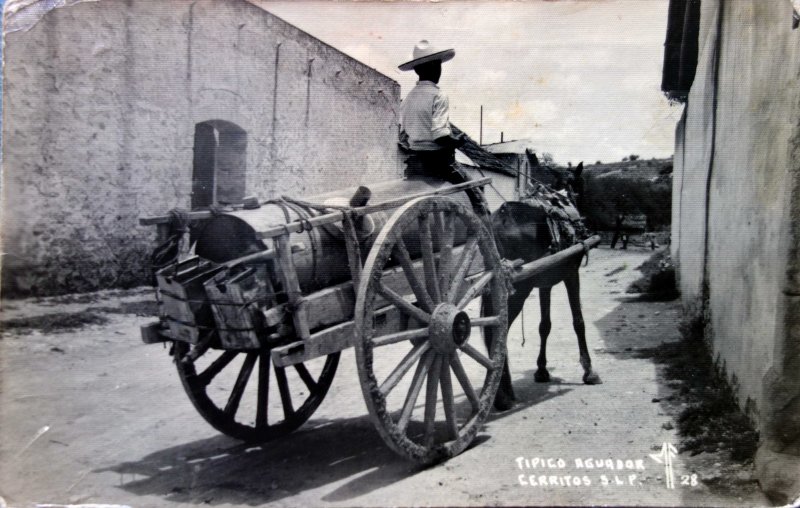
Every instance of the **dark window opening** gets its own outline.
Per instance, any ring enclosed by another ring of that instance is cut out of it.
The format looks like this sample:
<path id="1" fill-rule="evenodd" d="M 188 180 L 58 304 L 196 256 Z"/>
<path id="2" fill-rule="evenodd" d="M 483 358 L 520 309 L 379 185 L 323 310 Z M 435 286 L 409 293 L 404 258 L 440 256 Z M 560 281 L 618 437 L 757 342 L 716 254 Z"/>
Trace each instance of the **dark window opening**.
<path id="1" fill-rule="evenodd" d="M 698 60 L 698 44 L 701 0 L 670 0 L 668 15 L 667 33 L 665 47 L 661 89 L 670 99 L 685 102 L 694 79 Z"/>
<path id="2" fill-rule="evenodd" d="M 196 124 L 195 129 L 193 165 L 192 209 L 202 208 L 214 204 L 223 204 L 240 203 L 245 195 L 247 132 L 231 122 L 220 120 L 212 120 Z"/>

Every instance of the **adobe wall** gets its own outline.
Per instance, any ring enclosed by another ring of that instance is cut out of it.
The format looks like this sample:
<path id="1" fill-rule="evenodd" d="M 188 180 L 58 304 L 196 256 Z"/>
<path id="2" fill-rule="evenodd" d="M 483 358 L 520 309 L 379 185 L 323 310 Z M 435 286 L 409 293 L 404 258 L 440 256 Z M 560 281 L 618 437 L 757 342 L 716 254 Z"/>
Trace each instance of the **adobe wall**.
<path id="1" fill-rule="evenodd" d="M 792 3 L 773 0 L 762 2 L 703 2 L 698 70 L 687 104 L 685 122 L 676 132 L 685 136 L 676 143 L 674 192 L 680 195 L 673 235 L 676 240 L 681 293 L 689 317 L 706 315 L 707 335 L 718 364 L 736 390 L 740 405 L 756 423 L 762 438 L 756 462 L 762 487 L 773 496 L 787 502 L 800 495 L 800 264 L 800 197 L 800 89 L 800 31 L 791 29 Z M 723 5 L 718 82 L 714 78 L 714 52 L 718 5 Z"/>
<path id="2" fill-rule="evenodd" d="M 727 369 L 738 377 L 741 398 L 761 399 L 761 383 L 765 373 L 775 360 L 776 346 L 782 332 L 780 321 L 784 305 L 790 217 L 789 191 L 797 184 L 797 160 L 792 160 L 788 142 L 797 133 L 800 108 L 797 81 L 800 71 L 800 33 L 792 31 L 785 7 L 778 2 L 727 2 L 724 17 L 718 90 L 716 148 L 709 200 L 710 210 L 708 279 L 710 286 L 711 322 L 715 338 L 715 349 L 725 361 Z"/>
<path id="3" fill-rule="evenodd" d="M 54 9 L 30 30 L 5 35 L 3 154 L 3 291 L 20 294 L 77 291 L 145 282 L 144 264 L 154 237 L 154 229 L 138 225 L 137 218 L 191 205 L 194 136 L 196 123 L 217 120 L 229 121 L 247 132 L 246 193 L 265 198 L 286 194 L 301 196 L 359 183 L 397 178 L 403 174 L 396 146 L 399 84 L 350 58 L 244 0 L 105 0 Z"/>
<path id="4" fill-rule="evenodd" d="M 676 142 L 673 175 L 673 222 L 672 241 L 681 247 L 673 258 L 679 267 L 679 285 L 687 313 L 691 315 L 702 314 L 705 238 L 706 196 L 708 172 L 712 150 L 714 75 L 714 54 L 715 50 L 717 5 L 714 1 L 701 3 L 701 22 L 698 46 L 698 62 L 696 74 L 687 103 L 681 131 L 686 142 Z"/>

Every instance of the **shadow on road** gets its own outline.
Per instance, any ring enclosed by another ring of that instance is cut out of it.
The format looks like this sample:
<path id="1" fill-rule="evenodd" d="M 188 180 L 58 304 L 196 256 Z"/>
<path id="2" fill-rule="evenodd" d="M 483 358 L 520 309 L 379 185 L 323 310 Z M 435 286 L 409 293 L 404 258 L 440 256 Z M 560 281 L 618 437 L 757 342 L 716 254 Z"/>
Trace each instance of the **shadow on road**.
<path id="1" fill-rule="evenodd" d="M 134 462 L 125 462 L 107 469 L 121 474 L 122 489 L 137 495 L 158 495 L 168 501 L 214 505 L 228 503 L 255 505 L 276 501 L 302 492 L 337 483 L 360 473 L 366 473 L 349 482 L 350 489 L 337 489 L 336 500 L 346 500 L 421 471 L 420 467 L 403 460 L 388 449 L 375 430 L 367 415 L 361 417 L 342 420 L 312 419 L 300 430 L 279 440 L 258 445 L 245 444 L 222 435 L 161 450 Z"/>
<path id="2" fill-rule="evenodd" d="M 514 389 L 516 400 L 513 408 L 507 411 L 500 413 L 495 412 L 491 414 L 487 420 L 487 423 L 527 410 L 531 407 L 567 393 L 573 390 L 572 388 L 563 388 L 567 386 L 583 386 L 583 383 L 569 383 L 558 377 L 552 375 L 552 372 L 557 369 L 554 367 L 549 367 L 551 373 L 551 380 L 547 383 L 536 383 L 534 380 L 534 369 L 530 369 L 524 372 L 522 377 L 514 380 Z"/>
<path id="3" fill-rule="evenodd" d="M 114 471 L 120 475 L 120 488 L 139 496 L 154 495 L 163 497 L 166 501 L 214 505 L 228 503 L 255 505 L 272 502 L 327 486 L 326 490 L 319 493 L 320 499 L 329 502 L 349 501 L 421 472 L 426 468 L 410 462 L 395 454 L 381 439 L 368 415 L 346 419 L 312 419 L 300 430 L 279 440 L 259 445 L 248 445 L 222 435 L 161 450 L 136 461 L 122 463 L 96 472 Z M 518 402 L 512 410 L 501 413 L 491 413 L 470 449 L 490 440 L 491 424 L 546 400 L 565 394 L 571 390 L 556 377 L 551 384 L 537 384 L 532 382 L 532 370 L 515 386 Z M 457 400 L 457 407 L 469 405 L 467 400 Z"/>
<path id="4" fill-rule="evenodd" d="M 620 360 L 644 360 L 654 363 L 657 395 L 651 399 L 670 420 L 667 429 L 676 428 L 676 447 L 686 460 L 701 453 L 707 454 L 707 458 L 694 464 L 699 469 L 711 469 L 713 473 L 706 472 L 701 479 L 714 493 L 730 496 L 752 496 L 756 490 L 755 481 L 742 470 L 751 465 L 758 437 L 745 416 L 739 411 L 729 387 L 717 378 L 710 354 L 701 335 L 684 338 L 678 325 L 681 315 L 679 301 L 667 301 L 657 298 L 650 299 L 646 296 L 616 298 L 620 305 L 595 322 L 600 332 L 605 352 Z"/>

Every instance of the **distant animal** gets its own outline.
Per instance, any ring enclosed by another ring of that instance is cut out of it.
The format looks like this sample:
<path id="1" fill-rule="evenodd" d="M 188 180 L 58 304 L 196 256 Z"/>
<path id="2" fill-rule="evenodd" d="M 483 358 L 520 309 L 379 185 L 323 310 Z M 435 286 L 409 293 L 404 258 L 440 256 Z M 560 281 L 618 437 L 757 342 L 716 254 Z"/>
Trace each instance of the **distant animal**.
<path id="1" fill-rule="evenodd" d="M 593 371 L 585 336 L 585 327 L 581 309 L 580 298 L 579 266 L 583 258 L 579 257 L 568 264 L 541 277 L 521 281 L 514 284 L 515 293 L 508 298 L 508 320 L 511 324 L 520 313 L 526 300 L 534 288 L 538 287 L 541 313 L 539 329 L 540 347 L 534 378 L 536 382 L 550 382 L 550 375 L 547 368 L 546 343 L 551 330 L 550 305 L 551 289 L 563 281 L 566 287 L 573 320 L 573 327 L 578 339 L 580 363 L 584 370 L 583 379 L 584 384 L 600 384 L 602 379 Z M 521 201 L 507 202 L 491 215 L 491 222 L 500 256 L 510 260 L 521 259 L 527 263 L 551 254 L 554 239 L 548 221 L 547 209 L 539 200 L 532 198 Z M 508 362 L 506 361 L 494 405 L 498 410 L 506 410 L 512 408 L 515 399 Z M 491 340 L 491 335 L 486 335 L 487 343 Z"/>

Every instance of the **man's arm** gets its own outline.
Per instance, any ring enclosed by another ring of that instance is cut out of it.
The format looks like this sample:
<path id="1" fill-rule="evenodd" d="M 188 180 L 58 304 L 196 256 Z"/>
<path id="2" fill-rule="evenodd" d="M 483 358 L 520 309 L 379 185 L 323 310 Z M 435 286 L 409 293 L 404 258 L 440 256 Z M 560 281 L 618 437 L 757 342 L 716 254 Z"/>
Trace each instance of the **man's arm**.
<path id="1" fill-rule="evenodd" d="M 433 104 L 432 121 L 431 130 L 434 140 L 440 147 L 454 149 L 463 145 L 465 141 L 463 134 L 457 137 L 453 135 L 449 120 L 449 100 L 445 94 L 439 93 L 435 98 Z"/>
<path id="2" fill-rule="evenodd" d="M 466 140 L 463 133 L 456 137 L 451 135 L 440 137 L 433 141 L 443 148 L 450 148 L 455 149 L 459 148 L 465 144 Z"/>
<path id="3" fill-rule="evenodd" d="M 401 128 L 399 134 L 398 140 L 398 144 L 405 150 L 410 150 L 410 146 L 409 137 L 407 133 Z"/>

